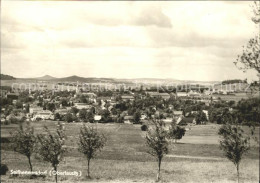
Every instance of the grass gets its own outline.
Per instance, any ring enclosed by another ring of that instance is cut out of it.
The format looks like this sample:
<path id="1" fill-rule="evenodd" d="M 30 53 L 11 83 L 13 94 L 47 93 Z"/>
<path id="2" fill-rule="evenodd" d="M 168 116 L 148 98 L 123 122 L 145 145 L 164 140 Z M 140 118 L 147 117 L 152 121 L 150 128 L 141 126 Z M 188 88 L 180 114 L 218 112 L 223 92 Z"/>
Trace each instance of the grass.
<path id="1" fill-rule="evenodd" d="M 164 160 L 162 164 L 162 176 L 164 182 L 176 182 L 180 183 L 189 182 L 236 182 L 236 175 L 235 166 L 230 162 L 226 160 L 218 161 L 204 161 L 194 160 L 168 161 Z M 91 181 L 121 181 L 144 182 L 154 182 L 157 171 L 157 162 L 146 162 L 118 160 L 106 160 L 96 159 L 91 162 L 91 175 L 92 177 Z M 82 177 L 68 176 L 61 176 L 58 178 L 69 182 L 86 181 L 86 174 L 87 170 L 86 165 L 86 159 L 82 157 L 66 157 L 62 164 L 59 166 L 60 171 L 73 171 L 78 170 L 82 171 Z M 258 180 L 259 160 L 243 160 L 241 166 L 241 182 L 255 182 Z M 24 157 L 18 154 L 13 154 L 9 161 L 9 169 L 29 169 L 28 165 L 26 166 Z M 44 171 L 51 169 L 50 165 L 46 165 L 45 163 L 37 161 L 33 159 L 35 169 Z M 23 177 L 15 178 L 11 178 L 7 175 L 3 179 L 20 182 Z M 54 181 L 53 177 L 47 176 L 44 180 L 48 182 Z M 42 181 L 42 178 L 37 179 Z M 7 155 L 11 157 L 11 154 Z"/>
<path id="2" fill-rule="evenodd" d="M 101 133 L 105 133 L 108 139 L 106 146 L 91 163 L 91 170 L 92 180 L 86 180 L 86 159 L 77 149 L 77 140 L 81 123 L 66 123 L 65 127 L 68 138 L 66 144 L 69 150 L 59 168 L 65 171 L 82 171 L 82 177 L 68 176 L 60 176 L 60 180 L 64 182 L 82 182 L 86 181 L 99 182 L 154 182 L 157 171 L 157 164 L 155 158 L 146 153 L 147 149 L 143 136 L 146 134 L 140 130 L 140 125 L 116 124 L 89 124 L 96 126 Z M 164 157 L 162 165 L 162 174 L 164 182 L 236 182 L 236 177 L 235 166 L 229 161 L 225 159 L 222 152 L 219 148 L 217 131 L 219 126 L 215 125 L 205 125 L 201 126 L 192 126 L 191 130 L 187 131 L 185 137 L 176 144 L 171 145 L 170 155 L 179 155 L 182 157 Z M 245 157 L 242 161 L 241 168 L 241 173 L 242 181 L 247 182 L 258 182 L 259 176 L 259 146 L 253 148 Z M 23 156 L 14 152 L 8 147 L 8 143 L 2 143 L 1 160 L 8 165 L 9 169 L 20 170 L 29 169 L 27 159 Z M 36 133 L 41 133 L 45 123 L 53 132 L 58 122 L 47 121 L 33 123 Z M 51 170 L 51 165 L 33 158 L 32 162 L 35 170 Z M 39 178 L 33 180 L 20 176 L 12 179 L 9 174 L 2 178 L 7 181 L 14 182 L 30 181 L 35 182 L 43 180 L 43 178 Z M 17 125 L 2 126 L 1 130 L 3 137 L 9 137 L 9 132 L 17 128 Z M 54 181 L 54 178 L 47 175 L 44 181 L 49 182 Z M 217 157 L 217 159 L 210 159 L 210 157 Z M 205 157 L 205 159 L 197 158 L 195 157 Z M 187 158 L 190 156 L 194 158 Z"/>

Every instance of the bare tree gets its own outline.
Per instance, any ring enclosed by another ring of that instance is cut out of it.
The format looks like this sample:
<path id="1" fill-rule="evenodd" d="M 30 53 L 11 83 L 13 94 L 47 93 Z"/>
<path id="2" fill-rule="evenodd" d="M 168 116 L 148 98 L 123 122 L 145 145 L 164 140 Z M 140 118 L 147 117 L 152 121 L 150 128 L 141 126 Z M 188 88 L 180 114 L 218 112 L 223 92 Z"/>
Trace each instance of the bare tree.
<path id="1" fill-rule="evenodd" d="M 28 122 L 25 129 L 24 128 L 21 124 L 19 130 L 11 134 L 12 136 L 12 146 L 15 152 L 25 155 L 28 159 L 31 172 L 33 169 L 31 161 L 31 157 L 35 150 L 36 138 L 34 134 L 34 131 L 33 126 L 32 128 Z"/>
<path id="2" fill-rule="evenodd" d="M 94 158 L 95 157 L 97 152 L 101 150 L 104 146 L 106 142 L 106 138 L 105 138 L 104 134 L 99 134 L 96 128 L 91 127 L 89 126 L 83 125 L 80 129 L 79 141 L 78 146 L 79 144 L 79 151 L 83 153 L 86 156 L 87 160 L 87 176 L 90 177 L 90 160 Z"/>
<path id="3" fill-rule="evenodd" d="M 260 2 L 258 1 L 254 1 L 254 3 L 252 7 L 254 15 L 254 17 L 252 17 L 252 21 L 256 24 L 260 23 Z"/>
<path id="4" fill-rule="evenodd" d="M 162 120 L 160 119 L 152 119 L 152 122 L 155 127 L 154 129 L 149 129 L 146 135 L 146 143 L 149 148 L 150 148 L 148 152 L 148 153 L 157 158 L 158 164 L 158 169 L 157 180 L 158 182 L 161 178 L 160 173 L 162 158 L 163 160 L 164 155 L 168 153 L 168 147 L 169 143 L 167 138 L 168 134 L 164 127 L 165 126 Z"/>
<path id="5" fill-rule="evenodd" d="M 59 123 L 55 133 L 51 133 L 47 127 L 46 126 L 44 127 L 45 129 L 46 134 L 41 134 L 37 135 L 38 141 L 39 142 L 38 151 L 39 155 L 43 158 L 43 160 L 48 162 L 51 163 L 52 166 L 55 172 L 57 172 L 57 169 L 59 164 L 62 160 L 66 151 L 65 146 L 64 148 L 65 140 L 65 135 L 64 126 L 60 123 Z M 55 173 L 55 179 L 56 183 L 58 178 L 57 175 L 57 173 Z"/>
<path id="6" fill-rule="evenodd" d="M 260 17 L 260 3 L 256 1 L 255 0 L 253 7 L 254 16 L 252 19 L 253 22 L 258 26 L 257 31 L 258 31 L 257 35 L 253 38 L 250 39 L 246 47 L 244 47 L 243 52 L 241 55 L 239 55 L 237 59 L 234 63 L 238 68 L 243 70 L 245 71 L 248 69 L 255 69 L 260 75 L 260 55 L 259 57 L 260 51 L 260 40 L 259 31 Z"/>

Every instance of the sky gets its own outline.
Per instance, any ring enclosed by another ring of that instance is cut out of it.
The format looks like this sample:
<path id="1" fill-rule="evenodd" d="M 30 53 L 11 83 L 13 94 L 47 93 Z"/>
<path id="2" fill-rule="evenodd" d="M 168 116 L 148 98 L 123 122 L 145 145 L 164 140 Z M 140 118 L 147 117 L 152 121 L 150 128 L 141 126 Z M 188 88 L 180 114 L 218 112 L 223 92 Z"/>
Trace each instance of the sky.
<path id="1" fill-rule="evenodd" d="M 1 1 L 1 73 L 11 75 L 18 78 L 35 77 L 46 75 L 57 77 L 64 77 L 75 75 L 86 77 L 138 78 L 160 78 L 205 81 L 217 81 L 229 79 L 240 79 L 257 80 L 256 72 L 250 69 L 245 73 L 237 69 L 233 62 L 242 51 L 242 46 L 247 44 L 248 40 L 256 34 L 258 29 L 251 20 L 253 14 L 250 1 L 224 2 L 195 1 L 191 2 L 183 1 L 165 1 L 161 2 L 151 1 L 94 1 Z"/>

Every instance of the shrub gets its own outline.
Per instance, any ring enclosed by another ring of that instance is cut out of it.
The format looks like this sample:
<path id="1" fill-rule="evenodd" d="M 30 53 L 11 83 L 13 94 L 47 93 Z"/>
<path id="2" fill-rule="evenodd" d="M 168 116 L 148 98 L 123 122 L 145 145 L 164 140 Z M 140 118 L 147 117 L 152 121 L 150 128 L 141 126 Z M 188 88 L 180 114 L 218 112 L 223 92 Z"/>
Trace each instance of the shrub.
<path id="1" fill-rule="evenodd" d="M 10 143 L 11 139 L 10 137 L 1 137 L 1 144 L 6 143 Z"/>
<path id="2" fill-rule="evenodd" d="M 5 120 L 4 123 L 4 125 L 10 125 L 11 121 L 10 123 L 10 120 Z"/>
<path id="3" fill-rule="evenodd" d="M 67 113 L 65 116 L 65 121 L 69 122 L 73 122 L 74 120 L 73 115 L 71 113 Z"/>
<path id="4" fill-rule="evenodd" d="M 18 124 L 19 123 L 19 119 L 13 116 L 11 116 L 9 120 L 10 122 L 10 123 L 14 124 Z"/>
<path id="5" fill-rule="evenodd" d="M 142 131 L 147 131 L 148 129 L 147 125 L 142 125 L 141 128 Z"/>
<path id="6" fill-rule="evenodd" d="M 8 168 L 6 164 L 1 164 L 0 171 L 0 175 L 6 175 L 6 174 L 8 170 Z"/>
<path id="7" fill-rule="evenodd" d="M 179 126 L 178 126 L 173 123 L 169 129 L 168 136 L 169 134 L 169 138 L 174 139 L 176 144 L 177 140 L 183 139 L 182 138 L 185 134 L 186 131 L 185 128 L 183 128 Z"/>
<path id="8" fill-rule="evenodd" d="M 19 124 L 25 121 L 26 119 L 26 117 L 25 116 L 21 117 L 11 116 L 9 119 L 9 123 L 15 124 Z"/>
<path id="9" fill-rule="evenodd" d="M 183 126 L 187 126 L 189 124 L 186 122 L 182 122 L 178 125 Z"/>
<path id="10" fill-rule="evenodd" d="M 55 113 L 54 118 L 55 121 L 60 121 L 61 119 L 61 115 L 59 113 Z"/>

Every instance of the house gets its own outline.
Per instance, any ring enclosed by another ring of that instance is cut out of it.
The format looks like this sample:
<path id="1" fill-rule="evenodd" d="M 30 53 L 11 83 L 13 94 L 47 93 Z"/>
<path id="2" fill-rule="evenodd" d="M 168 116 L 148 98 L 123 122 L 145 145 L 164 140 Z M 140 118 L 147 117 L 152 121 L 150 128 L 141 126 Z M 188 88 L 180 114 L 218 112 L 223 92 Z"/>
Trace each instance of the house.
<path id="1" fill-rule="evenodd" d="M 5 123 L 6 119 L 5 118 L 1 118 L 1 123 Z"/>
<path id="2" fill-rule="evenodd" d="M 87 109 L 91 108 L 91 105 L 89 105 L 85 103 L 74 103 L 74 106 L 78 109 Z"/>
<path id="3" fill-rule="evenodd" d="M 147 117 L 145 114 L 142 114 L 140 118 L 140 120 L 144 120 L 148 118 Z"/>
<path id="4" fill-rule="evenodd" d="M 123 101 L 127 101 L 130 100 L 130 101 L 134 100 L 134 97 L 130 95 L 122 95 L 121 97 Z"/>
<path id="5" fill-rule="evenodd" d="M 30 106 L 29 111 L 30 114 L 34 114 L 39 112 L 43 110 L 43 108 L 38 106 L 33 106 L 35 107 L 31 106 L 33 107 Z"/>
<path id="6" fill-rule="evenodd" d="M 66 107 L 67 112 L 68 111 L 72 109 L 72 107 Z"/>
<path id="7" fill-rule="evenodd" d="M 109 106 L 108 109 L 110 111 L 110 113 L 113 108 L 113 106 Z"/>
<path id="8" fill-rule="evenodd" d="M 44 98 L 43 101 L 46 102 L 50 102 L 52 100 L 49 98 Z"/>
<path id="9" fill-rule="evenodd" d="M 97 95 L 95 93 L 91 92 L 86 92 L 88 93 L 83 92 L 82 94 L 83 96 L 87 96 L 91 99 L 93 99 L 97 97 Z"/>
<path id="10" fill-rule="evenodd" d="M 7 93 L 6 96 L 8 99 L 17 100 L 19 96 L 19 94 L 17 93 Z"/>
<path id="11" fill-rule="evenodd" d="M 101 120 L 102 116 L 100 115 L 94 115 L 94 120 L 95 122 L 99 122 Z"/>
<path id="12" fill-rule="evenodd" d="M 124 123 L 128 124 L 132 124 L 134 121 L 134 117 L 132 116 L 124 116 Z"/>
<path id="13" fill-rule="evenodd" d="M 95 93 L 91 92 L 85 92 L 87 93 L 83 92 L 82 94 L 83 96 L 87 96 L 88 97 L 90 101 L 95 102 L 96 102 L 97 95 Z"/>
<path id="14" fill-rule="evenodd" d="M 12 100 L 12 104 L 15 105 L 16 105 L 17 101 L 18 100 Z"/>
<path id="15" fill-rule="evenodd" d="M 196 121 L 194 117 L 182 117 L 184 118 L 179 118 L 176 123 L 176 124 L 180 125 L 195 124 L 196 124 Z"/>
<path id="16" fill-rule="evenodd" d="M 1 96 L 2 97 L 6 97 L 6 96 L 8 92 L 7 90 L 2 90 L 1 88 L 1 94 L 0 92 Z"/>
<path id="17" fill-rule="evenodd" d="M 32 119 L 32 121 L 35 121 L 39 119 L 44 120 L 54 120 L 54 116 L 52 112 L 48 110 L 43 110 L 38 112 L 37 112 Z"/>
<path id="18" fill-rule="evenodd" d="M 203 114 L 204 112 L 208 121 L 209 119 L 209 115 L 207 110 L 202 110 Z"/>
<path id="19" fill-rule="evenodd" d="M 213 92 L 210 90 L 205 90 L 204 93 L 206 95 L 212 95 Z"/>
<path id="20" fill-rule="evenodd" d="M 111 97 L 99 97 L 100 100 L 104 102 L 106 101 L 109 102 L 111 101 Z"/>
<path id="21" fill-rule="evenodd" d="M 110 104 L 112 106 L 116 105 L 118 103 L 116 102 L 111 101 Z"/>
<path id="22" fill-rule="evenodd" d="M 211 100 L 209 99 L 199 99 L 201 100 L 197 100 L 195 101 L 205 103 L 206 106 L 209 106 L 211 102 Z"/>
<path id="23" fill-rule="evenodd" d="M 177 97 L 188 97 L 190 95 L 186 92 L 177 92 Z"/>
<path id="24" fill-rule="evenodd" d="M 160 95 L 163 99 L 167 100 L 171 97 L 169 93 L 160 93 Z"/>
<path id="25" fill-rule="evenodd" d="M 68 113 L 68 109 L 64 108 L 60 109 L 56 109 L 55 112 L 55 113 L 59 113 L 61 115 L 66 115 Z"/>
<path id="26" fill-rule="evenodd" d="M 191 114 L 197 114 L 199 112 L 197 111 L 191 111 Z"/>
<path id="27" fill-rule="evenodd" d="M 171 98 L 172 96 L 172 99 L 177 99 L 177 93 L 171 92 L 170 95 Z"/>
<path id="28" fill-rule="evenodd" d="M 116 97 L 114 96 L 111 97 L 111 102 L 116 102 Z"/>
<path id="29" fill-rule="evenodd" d="M 116 122 L 117 120 L 117 115 L 111 115 L 111 117 L 112 121 Z"/>
<path id="30" fill-rule="evenodd" d="M 155 97 L 153 96 L 157 95 L 158 92 L 146 92 L 146 94 L 152 97 Z"/>
<path id="31" fill-rule="evenodd" d="M 170 95 L 167 93 L 151 92 L 147 92 L 147 94 L 154 98 L 160 98 L 160 97 L 167 100 L 168 99 L 170 98 Z"/>
<path id="32" fill-rule="evenodd" d="M 200 97 L 201 95 L 201 94 L 195 91 L 191 90 L 190 91 L 188 95 L 191 97 Z"/>
<path id="33" fill-rule="evenodd" d="M 169 107 L 170 111 L 171 110 L 175 107 L 174 106 L 170 104 Z"/>
<path id="34" fill-rule="evenodd" d="M 173 120 L 172 118 L 168 118 L 161 120 L 166 124 L 171 124 Z"/>
<path id="35" fill-rule="evenodd" d="M 170 97 L 171 96 L 167 93 L 159 93 L 159 97 L 161 97 L 166 100 L 168 100 Z"/>
<path id="36" fill-rule="evenodd" d="M 174 117 L 178 118 L 179 117 L 183 115 L 183 111 L 173 111 Z"/>

